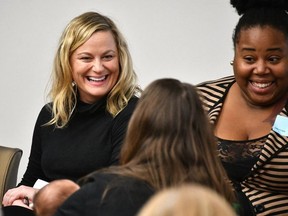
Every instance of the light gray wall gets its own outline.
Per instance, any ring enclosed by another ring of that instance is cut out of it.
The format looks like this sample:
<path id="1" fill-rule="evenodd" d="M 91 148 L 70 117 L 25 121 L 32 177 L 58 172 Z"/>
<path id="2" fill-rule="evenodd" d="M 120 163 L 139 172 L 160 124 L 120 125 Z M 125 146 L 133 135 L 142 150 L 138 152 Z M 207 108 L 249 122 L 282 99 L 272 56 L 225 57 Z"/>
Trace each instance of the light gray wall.
<path id="1" fill-rule="evenodd" d="M 238 17 L 235 11 L 230 5 L 228 0 L 101 0 L 0 0 L 0 70 L 1 74 L 0 85 L 1 106 L 0 111 L 0 145 L 19 147 L 24 150 L 19 172 L 19 182 L 27 166 L 34 123 L 41 108 L 46 101 L 46 87 L 50 74 L 51 67 L 58 40 L 63 29 L 70 20 L 81 13 L 92 10 L 107 15 L 114 20 L 127 39 L 134 61 L 134 66 L 139 78 L 139 82 L 143 88 L 154 79 L 165 77 L 173 77 L 194 84 L 207 80 L 232 74 L 232 69 L 229 63 L 233 56 L 233 52 L 231 36 Z"/>

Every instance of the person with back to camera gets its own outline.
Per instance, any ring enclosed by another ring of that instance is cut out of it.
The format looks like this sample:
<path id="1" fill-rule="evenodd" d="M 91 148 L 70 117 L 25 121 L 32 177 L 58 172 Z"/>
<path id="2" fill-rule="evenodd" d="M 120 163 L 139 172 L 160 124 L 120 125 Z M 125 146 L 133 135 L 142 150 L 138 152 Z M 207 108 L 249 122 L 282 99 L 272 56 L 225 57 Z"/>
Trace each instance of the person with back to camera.
<path id="1" fill-rule="evenodd" d="M 161 190 L 148 200 L 148 201 L 141 209 L 137 216 L 236 216 L 235 212 L 229 203 L 221 196 L 210 188 L 201 185 L 195 184 L 185 184 L 177 187 L 173 187 Z"/>
<path id="2" fill-rule="evenodd" d="M 214 133 L 217 138 L 220 157 L 245 211 L 245 215 L 288 215 L 288 175 L 287 171 L 288 157 L 288 99 L 288 0 L 252 0 L 246 1 L 242 0 L 231 0 L 232 6 L 236 8 L 241 16 L 233 33 L 234 55 L 233 65 L 234 75 L 213 81 L 202 83 L 198 87 L 203 97 L 203 101 L 211 121 L 215 125 Z"/>
<path id="3" fill-rule="evenodd" d="M 8 190 L 4 197 L 3 201 L 5 216 L 11 211 L 15 211 L 12 205 L 18 205 L 29 208 L 22 201 L 31 203 L 37 189 L 32 187 L 38 178 L 48 182 L 65 178 L 74 181 L 93 171 L 105 167 L 118 164 L 119 160 L 119 154 L 130 117 L 138 100 L 137 96 L 141 91 L 137 84 L 137 78 L 132 66 L 132 62 L 126 41 L 112 20 L 107 17 L 95 12 L 86 12 L 73 19 L 66 27 L 60 39 L 54 62 L 52 84 L 50 94 L 52 102 L 45 105 L 40 112 L 35 126 L 28 166 L 19 187 Z M 12 212 L 14 216 L 18 213 Z"/>
<path id="4" fill-rule="evenodd" d="M 187 183 L 197 183 L 202 184 L 214 190 L 229 201 L 233 202 L 234 196 L 231 186 L 219 159 L 216 154 L 216 143 L 206 113 L 203 108 L 195 87 L 189 84 L 182 83 L 178 80 L 166 78 L 154 81 L 145 89 L 130 120 L 122 149 L 120 155 L 120 166 L 115 166 L 91 173 L 79 181 L 80 189 L 71 195 L 59 208 L 54 216 L 95 216 L 99 215 L 112 216 L 135 216 L 144 203 L 158 190 Z"/>

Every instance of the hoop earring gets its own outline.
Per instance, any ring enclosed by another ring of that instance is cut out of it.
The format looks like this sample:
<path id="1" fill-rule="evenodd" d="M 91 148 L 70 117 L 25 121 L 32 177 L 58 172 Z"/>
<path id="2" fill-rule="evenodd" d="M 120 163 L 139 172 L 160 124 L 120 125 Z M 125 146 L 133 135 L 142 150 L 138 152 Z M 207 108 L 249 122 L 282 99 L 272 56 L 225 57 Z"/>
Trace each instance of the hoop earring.
<path id="1" fill-rule="evenodd" d="M 230 64 L 232 67 L 234 63 L 233 59 L 231 62 L 230 60 Z"/>

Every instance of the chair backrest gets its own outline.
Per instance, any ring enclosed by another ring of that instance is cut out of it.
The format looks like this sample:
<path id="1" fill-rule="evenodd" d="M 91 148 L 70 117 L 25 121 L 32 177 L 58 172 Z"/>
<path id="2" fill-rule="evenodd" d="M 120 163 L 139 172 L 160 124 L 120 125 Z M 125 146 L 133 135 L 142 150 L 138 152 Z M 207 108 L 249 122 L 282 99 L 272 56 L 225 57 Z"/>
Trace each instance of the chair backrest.
<path id="1" fill-rule="evenodd" d="M 2 146 L 0 146 L 0 203 L 2 203 L 3 196 L 6 192 L 7 190 L 16 186 L 19 165 L 22 155 L 23 151 L 21 149 Z"/>

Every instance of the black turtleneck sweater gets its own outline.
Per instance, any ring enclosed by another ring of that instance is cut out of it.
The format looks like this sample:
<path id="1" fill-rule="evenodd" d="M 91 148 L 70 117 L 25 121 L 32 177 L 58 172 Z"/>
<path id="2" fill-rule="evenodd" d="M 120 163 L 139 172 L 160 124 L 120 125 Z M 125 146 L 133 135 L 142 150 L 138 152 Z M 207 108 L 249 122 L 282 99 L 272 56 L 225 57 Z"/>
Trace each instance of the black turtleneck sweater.
<path id="1" fill-rule="evenodd" d="M 114 118 L 106 111 L 106 99 L 94 104 L 86 104 L 82 102 L 78 102 L 73 115 L 65 128 L 60 129 L 53 126 L 42 126 L 51 119 L 51 112 L 48 108 L 48 104 L 45 105 L 40 112 L 34 130 L 31 150 L 27 169 L 20 184 L 29 186 L 33 186 L 37 179 L 41 179 L 49 182 L 53 180 L 64 178 L 68 179 L 75 180 L 95 170 L 117 164 L 119 159 L 119 154 L 127 126 L 129 120 L 137 102 L 138 98 L 133 97 L 125 108 Z"/>

